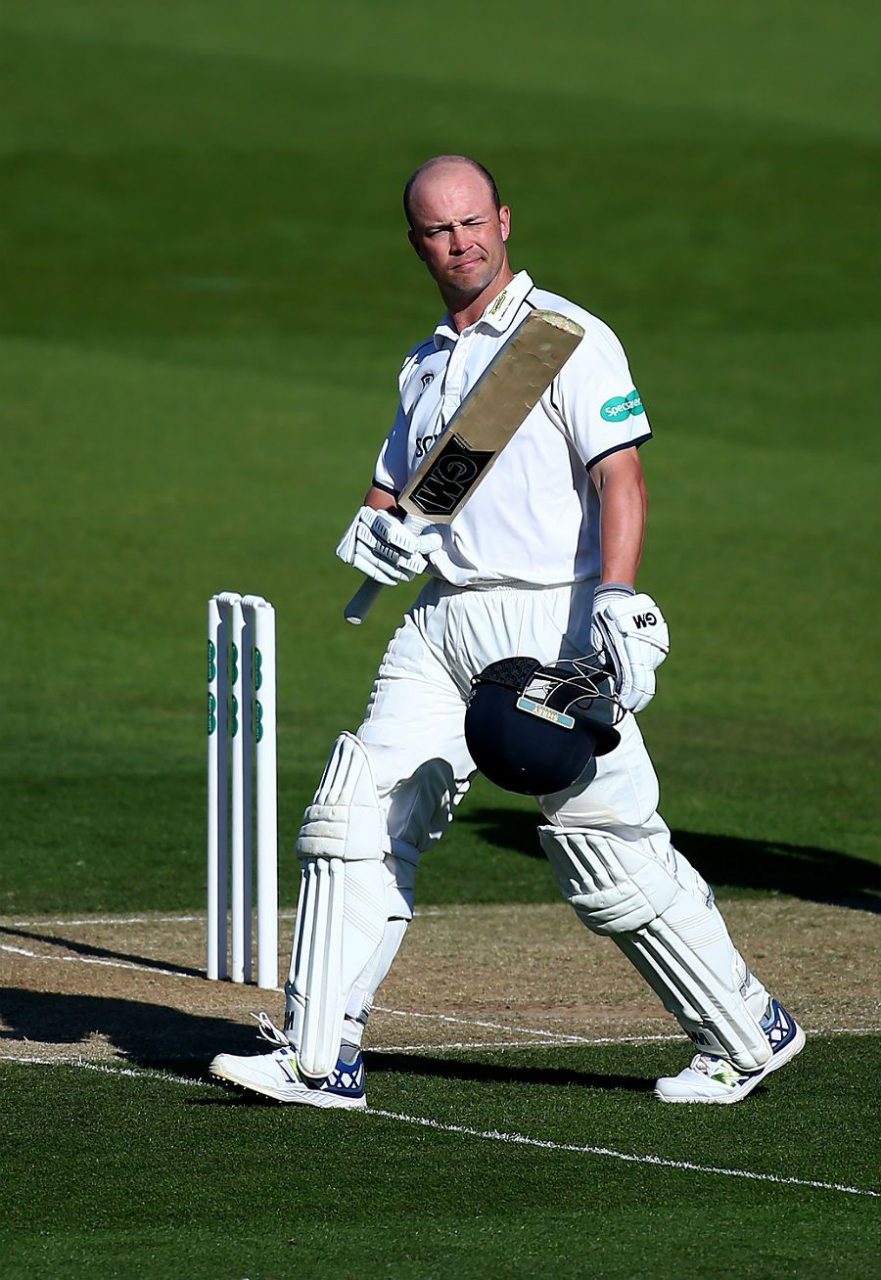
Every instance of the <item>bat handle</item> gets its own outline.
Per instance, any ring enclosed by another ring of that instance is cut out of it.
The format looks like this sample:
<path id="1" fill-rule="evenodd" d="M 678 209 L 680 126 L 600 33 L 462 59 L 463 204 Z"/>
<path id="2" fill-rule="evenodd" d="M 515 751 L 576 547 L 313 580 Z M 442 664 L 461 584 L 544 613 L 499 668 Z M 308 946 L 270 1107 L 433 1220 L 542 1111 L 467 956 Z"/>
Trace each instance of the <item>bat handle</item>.
<path id="1" fill-rule="evenodd" d="M 344 612 L 345 620 L 353 625 L 360 625 L 365 618 L 383 589 L 382 584 L 370 578 L 366 578 L 361 586 L 346 606 Z"/>
<path id="2" fill-rule="evenodd" d="M 346 621 L 353 625 L 360 625 L 364 620 L 376 601 L 383 588 L 381 584 L 370 578 L 366 578 L 361 586 L 345 608 L 344 615 Z M 418 534 L 431 522 L 427 518 L 410 514 L 404 520 L 405 526 Z"/>

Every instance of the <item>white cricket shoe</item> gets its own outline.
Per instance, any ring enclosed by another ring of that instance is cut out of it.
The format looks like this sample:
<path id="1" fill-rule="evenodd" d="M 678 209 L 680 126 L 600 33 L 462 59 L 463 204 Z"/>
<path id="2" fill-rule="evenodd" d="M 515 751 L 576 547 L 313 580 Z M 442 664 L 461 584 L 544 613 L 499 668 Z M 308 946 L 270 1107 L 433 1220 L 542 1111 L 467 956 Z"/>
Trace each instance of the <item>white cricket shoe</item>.
<path id="1" fill-rule="evenodd" d="M 707 1054 L 696 1054 L 688 1067 L 675 1076 L 657 1079 L 654 1096 L 663 1102 L 731 1104 L 748 1095 L 767 1075 L 783 1066 L 801 1051 L 805 1043 L 805 1034 L 788 1012 L 776 999 L 772 999 L 762 1025 L 772 1049 L 772 1056 L 760 1070 L 750 1073 L 743 1072 L 725 1059 Z"/>
<path id="2" fill-rule="evenodd" d="M 366 1107 L 365 1072 L 360 1050 L 354 1062 L 348 1063 L 340 1059 L 329 1075 L 319 1080 L 304 1077 L 299 1070 L 295 1051 L 284 1035 L 271 1021 L 264 1012 L 257 1016 L 262 1037 L 279 1046 L 271 1053 L 246 1056 L 220 1054 L 210 1062 L 209 1071 L 212 1076 L 283 1103 L 296 1103 L 325 1108 L 362 1109 Z"/>

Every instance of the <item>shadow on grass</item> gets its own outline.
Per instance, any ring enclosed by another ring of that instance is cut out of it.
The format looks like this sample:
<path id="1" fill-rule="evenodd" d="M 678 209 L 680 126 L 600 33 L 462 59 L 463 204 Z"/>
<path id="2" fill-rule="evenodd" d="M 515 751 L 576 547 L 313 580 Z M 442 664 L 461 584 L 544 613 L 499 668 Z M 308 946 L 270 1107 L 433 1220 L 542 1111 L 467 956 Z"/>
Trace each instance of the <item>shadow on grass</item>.
<path id="1" fill-rule="evenodd" d="M 174 1072 L 204 1083 L 208 1061 L 218 1052 L 261 1053 L 261 1043 L 251 1028 L 221 1017 L 207 1016 L 133 1000 L 106 997 L 41 993 L 19 988 L 1 988 L 0 1012 L 5 1028 L 0 1034 L 0 1041 L 27 1041 L 35 1057 L 39 1055 L 39 1045 L 83 1045 L 83 1056 L 100 1063 L 101 1057 L 89 1052 L 89 1040 L 97 1035 L 132 1062 Z M 395 1073 L 478 1083 L 486 1082 L 648 1092 L 653 1087 L 653 1079 L 570 1069 L 511 1065 L 505 1062 L 367 1051 L 367 1065 L 370 1073 Z M 228 1105 L 240 1096 L 242 1102 L 260 1102 L 258 1095 L 221 1095 L 216 1101 Z"/>
<path id="2" fill-rule="evenodd" d="M 626 1090 L 634 1092 L 650 1092 L 654 1086 L 654 1078 L 596 1073 L 572 1069 L 525 1066 L 514 1066 L 504 1062 L 473 1061 L 461 1058 L 435 1057 L 411 1054 L 374 1052 L 366 1050 L 365 1060 L 368 1073 L 397 1073 L 480 1083 L 484 1082 L 522 1084 L 536 1084 L 562 1087 L 573 1086 L 604 1090 Z M 492 1052 L 491 1046 L 483 1052 Z"/>
<path id="3" fill-rule="evenodd" d="M 369 1099 L 369 1080 L 379 1074 L 395 1074 L 478 1084 L 506 1084 L 530 1086 L 572 1087 L 607 1092 L 621 1091 L 648 1094 L 654 1089 L 655 1078 L 567 1069 L 532 1066 L 513 1066 L 503 1062 L 474 1061 L 461 1058 L 435 1057 L 424 1055 L 375 1052 L 367 1050 L 365 1054 Z M 277 1106 L 274 1101 L 251 1092 L 226 1092 L 218 1097 L 193 1099 L 193 1106 Z"/>
<path id="4" fill-rule="evenodd" d="M 218 1052 L 248 1053 L 259 1052 L 256 1029 L 222 1017 L 201 1015 L 145 1002 L 108 997 L 47 993 L 9 987 L 0 989 L 0 1015 L 4 1028 L 0 1033 L 0 1048 L 4 1041 L 28 1041 L 36 1056 L 40 1045 L 83 1044 L 83 1057 L 100 1059 L 89 1051 L 88 1039 L 97 1035 L 130 1060 L 143 1064 L 174 1063 L 177 1071 L 186 1063 L 207 1062 Z"/>
<path id="5" fill-rule="evenodd" d="M 692 832 L 673 831 L 673 843 L 714 887 L 728 887 L 777 892 L 820 903 L 843 906 L 875 913 L 881 912 L 881 866 L 861 858 L 821 848 Z M 544 858 L 536 833 L 537 819 L 531 814 L 506 809 L 484 807 L 462 815 L 458 821 L 487 841 L 527 857 Z"/>

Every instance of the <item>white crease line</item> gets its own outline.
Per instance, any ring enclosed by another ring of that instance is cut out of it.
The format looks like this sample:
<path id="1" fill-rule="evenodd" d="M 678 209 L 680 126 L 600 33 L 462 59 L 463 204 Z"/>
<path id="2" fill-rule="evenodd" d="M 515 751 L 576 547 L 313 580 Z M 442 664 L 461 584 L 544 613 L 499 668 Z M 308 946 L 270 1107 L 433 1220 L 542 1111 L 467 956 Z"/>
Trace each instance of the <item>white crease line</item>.
<path id="1" fill-rule="evenodd" d="M 188 973 L 159 967 L 97 957 L 90 957 L 75 955 L 57 955 L 33 952 L 27 949 L 6 944 L 0 944 L 0 951 L 34 960 L 54 962 L 79 963 L 148 973 L 200 981 L 205 981 L 204 975 L 200 973 Z"/>
<path id="2" fill-rule="evenodd" d="M 388 1053 L 412 1053 L 428 1051 L 443 1052 L 447 1051 L 513 1048 L 570 1047 L 571 1041 L 561 1038 L 540 1041 L 530 1040 L 427 1043 L 391 1046 L 372 1044 L 365 1046 L 365 1052 Z M 582 1040 L 585 1044 L 600 1046 L 638 1045 L 652 1043 L 689 1042 L 683 1032 L 660 1035 L 635 1035 L 620 1037 L 598 1037 Z M 856 1037 L 881 1033 L 881 1026 L 860 1028 L 844 1027 L 820 1028 L 803 1028 L 806 1035 L 820 1037 L 837 1035 Z"/>
<path id="3" fill-rule="evenodd" d="M 194 914 L 139 915 L 53 919 L 15 920 L 0 920 L 0 929 L 48 927 L 77 927 L 93 925 L 115 925 L 173 923 L 204 923 L 206 918 L 204 913 Z M 278 912 L 279 919 L 294 918 L 295 913 L 294 909 L 285 909 Z"/>
<path id="4" fill-rule="evenodd" d="M 389 1009 L 382 1005 L 374 1005 L 374 1011 L 398 1018 L 425 1019 L 507 1033 L 513 1036 L 536 1036 L 538 1040 L 521 1043 L 523 1048 L 533 1044 L 546 1044 L 550 1047 L 571 1044 L 644 1044 L 685 1039 L 684 1034 L 664 1034 L 660 1036 L 628 1036 L 606 1037 L 582 1036 L 535 1027 L 510 1027 L 505 1023 L 494 1023 L 476 1018 L 459 1018 L 452 1014 L 430 1014 L 404 1009 Z M 26 960 L 52 960 L 70 964 L 88 964 L 103 965 L 111 969 L 131 969 L 138 973 L 149 973 L 168 978 L 186 978 L 205 983 L 205 975 L 200 973 L 183 973 L 177 969 L 164 969 L 157 965 L 137 964 L 130 960 L 105 960 L 98 956 L 61 956 L 14 946 L 0 941 L 0 951 L 8 951 L 10 955 L 24 956 Z M 804 1027 L 805 1036 L 875 1036 L 881 1032 L 881 1027 Z M 478 1044 L 424 1044 L 417 1044 L 410 1052 L 426 1048 L 479 1048 Z M 281 993 L 282 987 L 252 988 L 243 984 L 243 989 Z M 402 1046 L 391 1050 L 377 1050 L 386 1053 L 406 1053 L 408 1048 Z M 521 1047 L 495 1042 L 497 1048 Z"/>
<path id="5" fill-rule="evenodd" d="M 445 1123 L 431 1118 L 369 1107 L 364 1114 L 443 1132 L 514 1145 L 521 1145 L 547 1150 L 612 1158 L 629 1163 L 812 1189 L 819 1189 L 872 1198 L 881 1198 L 881 1192 L 839 1183 L 802 1179 L 733 1168 L 705 1165 L 651 1155 L 622 1152 L 614 1149 L 590 1145 L 565 1144 L 550 1140 L 534 1138 L 520 1133 L 495 1130 L 480 1130 L 466 1126 Z M 31 1065 L 66 1066 L 96 1071 L 103 1074 L 161 1080 L 198 1087 L 205 1087 L 202 1082 L 148 1069 L 120 1068 L 78 1060 L 68 1061 L 51 1059 L 6 1057 L 0 1054 L 0 1060 Z"/>
<path id="6" fill-rule="evenodd" d="M 38 953 L 28 949 L 0 943 L 0 952 L 5 952 L 28 959 L 53 962 L 79 963 L 109 967 L 161 976 L 200 981 L 207 981 L 203 972 L 189 973 L 156 965 L 140 964 L 133 962 L 113 960 L 104 958 L 75 955 L 59 955 L 47 953 Z M 264 990 L 271 993 L 279 994 L 283 988 L 257 988 L 250 984 L 240 984 L 243 990 Z"/>
<path id="7" fill-rule="evenodd" d="M 445 1123 L 428 1118 L 368 1107 L 365 1114 L 394 1120 L 434 1130 L 487 1140 L 579 1154 L 596 1155 L 632 1163 L 780 1184 L 833 1191 L 874 1198 L 881 1198 L 881 1192 L 843 1184 L 754 1172 L 742 1169 L 703 1165 L 651 1155 L 641 1155 L 598 1146 L 569 1144 L 534 1138 L 522 1134 L 493 1130 L 481 1130 L 459 1125 Z"/>
<path id="8" fill-rule="evenodd" d="M 500 1031 L 514 1034 L 556 1039 L 563 1043 L 576 1044 L 582 1043 L 587 1044 L 595 1043 L 593 1038 L 546 1029 L 538 1029 L 520 1026 L 513 1026 L 487 1021 L 442 1014 L 398 1010 L 376 1005 L 373 1010 L 389 1015 L 408 1018 L 433 1020 Z"/>
<path id="9" fill-rule="evenodd" d="M 152 1079 L 187 1085 L 200 1085 L 200 1081 L 148 1068 L 128 1068 L 99 1063 L 90 1062 L 81 1058 L 73 1059 L 32 1057 L 24 1057 L 12 1055 L 0 1055 L 0 1061 L 30 1065 L 39 1065 L 55 1067 L 69 1066 L 104 1074 L 127 1077 Z"/>
<path id="10" fill-rule="evenodd" d="M 684 1033 L 672 1034 L 635 1035 L 608 1038 L 599 1038 L 576 1035 L 548 1029 L 538 1029 L 435 1013 L 396 1010 L 376 1005 L 374 1011 L 405 1018 L 434 1020 L 522 1035 L 542 1037 L 533 1043 L 539 1045 L 553 1038 L 558 1044 L 617 1044 L 658 1042 L 687 1039 Z M 867 1035 L 881 1033 L 881 1026 L 853 1027 L 803 1027 L 806 1035 Z"/>
<path id="11" fill-rule="evenodd" d="M 71 927 L 93 925 L 123 925 L 145 923 L 193 923 L 206 920 L 204 915 L 180 915 L 149 916 L 145 915 L 133 915 L 117 917 L 97 917 L 54 919 L 17 920 L 0 922 L 0 928 Z"/>
<path id="12" fill-rule="evenodd" d="M 365 1052 L 388 1053 L 396 1052 L 403 1053 L 431 1050 L 440 1052 L 465 1049 L 528 1048 L 557 1047 L 571 1047 L 571 1040 L 564 1038 L 538 1041 L 530 1040 L 464 1042 L 429 1043 L 410 1045 L 388 1046 L 371 1044 L 365 1047 Z M 668 1042 L 688 1040 L 682 1032 L 664 1035 L 615 1037 L 603 1037 L 580 1041 L 592 1045 L 612 1045 L 639 1044 L 653 1042 Z"/>
<path id="13" fill-rule="evenodd" d="M 375 1005 L 375 1011 L 397 1017 L 439 1021 L 497 1031 L 516 1035 L 538 1037 L 533 1041 L 524 1042 L 523 1046 L 546 1044 L 550 1047 L 572 1045 L 634 1044 L 671 1041 L 685 1039 L 684 1034 L 635 1035 L 628 1036 L 597 1038 L 543 1029 L 515 1026 L 445 1014 L 416 1011 L 403 1011 Z M 201 973 L 187 973 L 158 966 L 76 955 L 60 955 L 34 952 L 28 949 L 0 943 L 0 951 L 30 959 L 53 962 L 81 963 L 200 981 L 206 980 Z M 868 1035 L 881 1033 L 881 1026 L 858 1027 L 804 1028 L 807 1035 Z M 414 1052 L 424 1048 L 460 1048 L 459 1044 L 414 1046 L 409 1050 Z M 242 986 L 248 990 L 264 990 L 278 994 L 282 991 L 282 987 L 260 989 Z M 376 1049 L 385 1052 L 408 1052 L 408 1047 L 402 1046 L 391 1049 Z M 487 1047 L 521 1047 L 491 1041 Z M 475 1044 L 465 1044 L 460 1047 L 475 1048 L 482 1046 Z"/>
<path id="14" fill-rule="evenodd" d="M 804 1027 L 805 1034 L 818 1037 L 835 1035 L 852 1036 L 872 1035 L 881 1033 L 881 1026 L 868 1026 L 864 1027 Z"/>
<path id="15" fill-rule="evenodd" d="M 388 1046 L 371 1044 L 365 1047 L 365 1053 L 413 1053 L 427 1051 L 443 1052 L 447 1051 L 510 1048 L 536 1048 L 535 1040 L 514 1040 L 512 1041 L 494 1041 L 450 1042 L 439 1044 L 426 1043 L 424 1044 Z M 541 1042 L 544 1047 L 567 1047 L 563 1041 L 550 1040 Z"/>

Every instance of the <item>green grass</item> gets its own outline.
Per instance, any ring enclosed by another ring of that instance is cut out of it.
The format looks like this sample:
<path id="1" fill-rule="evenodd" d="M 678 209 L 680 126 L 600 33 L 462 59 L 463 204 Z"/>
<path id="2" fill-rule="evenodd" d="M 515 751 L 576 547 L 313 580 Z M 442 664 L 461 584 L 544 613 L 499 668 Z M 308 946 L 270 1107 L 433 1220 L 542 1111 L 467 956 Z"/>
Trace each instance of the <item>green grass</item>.
<path id="1" fill-rule="evenodd" d="M 109 1077 L 61 1067 L 49 1071 L 10 1065 L 1 1072 L 11 1141 L 0 1201 L 5 1207 L 4 1274 L 12 1279 L 42 1270 L 57 1277 L 115 1276 L 268 1277 L 291 1270 L 305 1276 L 471 1277 L 532 1275 L 538 1270 L 565 1277 L 667 1275 L 828 1277 L 860 1277 L 877 1275 L 878 1217 L 875 1201 L 839 1192 L 630 1163 L 605 1155 L 537 1148 L 435 1130 L 374 1116 L 329 1114 L 250 1103 L 208 1087 Z M 545 1141 L 779 1176 L 878 1188 L 872 1113 L 866 1111 L 865 1074 L 876 1071 L 878 1041 L 815 1040 L 801 1061 L 747 1106 L 731 1108 L 662 1108 L 645 1092 L 655 1073 L 676 1069 L 682 1048 L 606 1047 L 385 1059 L 379 1054 L 369 1079 L 373 1106 L 485 1132 L 496 1129 Z M 823 1108 L 834 1097 L 837 1124 L 826 1126 Z"/>
<path id="2" fill-rule="evenodd" d="M 669 614 L 674 645 L 643 723 L 662 782 L 662 807 L 682 847 L 726 895 L 782 892 L 876 910 L 879 886 L 877 563 L 879 166 L 878 10 L 866 0 L 710 8 L 700 3 L 607 6 L 450 3 L 436 12 L 390 0 L 302 5 L 9 1 L 0 20 L 0 232 L 0 429 L 4 866 L 0 913 L 197 909 L 203 901 L 204 603 L 214 590 L 241 585 L 271 597 L 279 612 L 281 843 L 288 850 L 333 737 L 356 724 L 403 593 L 389 593 L 361 633 L 345 629 L 339 612 L 354 583 L 331 552 L 363 491 L 392 410 L 399 357 L 435 323 L 439 305 L 404 240 L 398 193 L 409 171 L 433 152 L 468 150 L 493 167 L 514 210 L 513 259 L 544 285 L 575 297 L 619 330 L 657 433 L 644 458 L 652 497 L 643 583 Z M 73 1276 L 382 1275 L 811 1276 L 875 1274 L 868 1201 L 495 1144 L 379 1120 L 303 1115 L 225 1102 L 208 1089 L 19 1066 L 3 1068 L 7 1217 L 3 1274 Z M 371 1074 L 372 1102 L 466 1124 L 861 1184 L 871 1179 L 864 1112 L 875 1100 L 874 1040 L 820 1042 L 749 1108 L 659 1111 L 640 1090 L 543 1079 L 542 1071 L 643 1078 L 676 1065 L 665 1050 L 601 1049 L 453 1059 L 455 1070 L 386 1062 Z M 535 847 L 531 806 L 477 784 L 449 838 L 421 870 L 420 902 L 551 900 L 557 893 Z M 296 867 L 285 860 L 282 899 L 294 900 Z"/>

